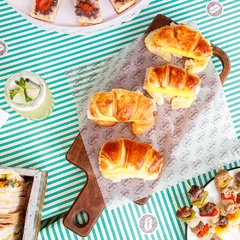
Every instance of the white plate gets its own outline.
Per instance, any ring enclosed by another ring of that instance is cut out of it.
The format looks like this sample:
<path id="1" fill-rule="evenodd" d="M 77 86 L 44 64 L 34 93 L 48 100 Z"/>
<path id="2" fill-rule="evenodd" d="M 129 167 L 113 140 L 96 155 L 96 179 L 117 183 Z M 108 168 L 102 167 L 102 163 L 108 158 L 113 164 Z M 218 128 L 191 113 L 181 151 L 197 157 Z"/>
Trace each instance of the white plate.
<path id="1" fill-rule="evenodd" d="M 220 197 L 219 193 L 216 188 L 213 180 L 214 178 L 208 182 L 205 186 L 204 189 L 209 192 L 209 200 L 210 202 L 214 202 L 217 206 L 217 208 L 220 204 Z M 236 223 L 234 227 L 230 226 L 229 231 L 221 235 L 222 240 L 239 240 L 240 238 L 240 229 L 237 224 Z M 189 227 L 187 227 L 186 233 L 187 231 L 186 238 L 188 240 L 198 240 L 198 239 L 191 231 Z M 239 170 L 239 166 L 238 168 L 234 168 L 229 170 L 228 171 L 232 177 L 234 177 L 236 172 L 240 171 Z M 196 216 L 198 216 L 199 218 L 199 211 L 197 207 L 195 206 L 193 206 L 193 208 L 196 212 Z M 205 219 L 200 217 L 202 221 L 206 223 Z"/>
<path id="2" fill-rule="evenodd" d="M 76 34 L 82 34 L 86 35 L 95 33 L 112 28 L 118 26 L 123 22 L 129 21 L 140 13 L 141 10 L 147 6 L 150 0 L 137 0 L 135 4 L 121 14 L 117 14 L 114 10 L 109 0 L 100 0 L 100 7 L 103 20 L 103 23 L 91 26 L 79 26 L 75 12 L 73 0 L 62 0 L 61 4 L 57 13 L 54 23 L 49 23 L 39 20 L 33 18 L 29 16 L 31 10 L 34 2 L 34 0 L 26 0 L 22 1 L 18 0 L 5 0 L 18 11 L 26 18 L 32 22 L 36 25 L 46 30 L 51 30 L 58 31 L 63 33 Z"/>

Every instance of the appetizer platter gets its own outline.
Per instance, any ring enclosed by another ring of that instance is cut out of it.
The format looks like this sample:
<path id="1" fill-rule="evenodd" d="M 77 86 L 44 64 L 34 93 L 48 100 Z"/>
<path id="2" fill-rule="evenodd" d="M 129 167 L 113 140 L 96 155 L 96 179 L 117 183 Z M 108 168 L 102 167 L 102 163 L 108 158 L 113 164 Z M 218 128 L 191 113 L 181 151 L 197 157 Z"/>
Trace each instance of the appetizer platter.
<path id="1" fill-rule="evenodd" d="M 239 239 L 240 233 L 240 168 L 234 168 L 229 170 L 220 170 L 216 173 L 215 177 L 211 180 L 203 187 L 195 185 L 189 186 L 188 196 L 192 205 L 191 207 L 185 206 L 177 210 L 176 217 L 186 223 L 187 223 L 186 230 L 186 239 L 189 240 L 201 239 L 206 240 L 235 240 Z"/>
<path id="2" fill-rule="evenodd" d="M 63 33 L 76 34 L 90 34 L 106 30 L 119 25 L 123 22 L 129 21 L 138 14 L 143 8 L 147 6 L 150 1 L 148 0 L 97 0 L 70 0 L 66 1 L 60 0 L 29 0 L 23 1 L 11 0 L 7 0 L 7 2 L 22 14 L 26 18 L 41 28 L 48 30 L 55 30 Z"/>
<path id="3" fill-rule="evenodd" d="M 47 176 L 47 172 L 35 170 L 18 168 L 9 168 L 1 167 L 0 172 L 0 214 L 1 216 L 0 221 L 0 225 L 1 239 L 15 239 L 32 240 L 37 239 L 38 233 L 40 226 L 41 213 L 42 209 L 45 190 L 46 186 Z"/>
<path id="4" fill-rule="evenodd" d="M 156 105 L 162 105 L 165 101 L 169 101 L 172 109 L 189 108 L 195 101 L 199 91 L 200 79 L 193 71 L 202 71 L 205 67 L 212 55 L 219 55 L 223 64 L 223 72 L 220 76 L 223 83 L 230 69 L 230 63 L 226 54 L 220 49 L 206 41 L 200 33 L 180 25 L 182 31 L 187 31 L 186 36 L 190 35 L 199 41 L 192 41 L 193 45 L 189 45 L 180 34 L 177 40 L 180 43 L 174 47 L 170 45 L 160 50 L 158 44 L 162 44 L 161 39 L 167 46 L 169 30 L 166 25 L 170 26 L 170 35 L 173 27 L 173 29 L 179 30 L 176 24 L 172 24 L 172 20 L 162 15 L 158 15 L 148 29 L 145 40 L 146 47 L 152 54 L 166 58 L 165 61 L 170 61 L 172 54 L 188 58 L 184 68 L 181 68 L 167 64 L 156 66 L 152 66 L 146 69 L 146 76 L 142 83 L 143 87 L 149 95 L 143 94 L 137 91 L 132 91 L 121 88 L 113 88 L 109 91 L 95 92 L 90 96 L 87 109 L 88 123 L 97 128 L 108 128 L 120 124 L 131 125 L 132 129 L 132 135 L 139 136 L 152 129 L 155 124 L 155 115 Z M 105 199 L 98 180 L 102 178 L 112 182 L 120 182 L 124 179 L 144 179 L 146 182 L 150 180 L 158 180 L 165 162 L 161 152 L 156 150 L 152 145 L 145 142 L 133 140 L 125 137 L 109 141 L 105 141 L 101 148 L 97 149 L 98 155 L 96 162 L 97 164 L 97 174 L 94 170 L 84 145 L 88 142 L 83 142 L 82 133 L 78 136 L 69 150 L 66 157 L 68 161 L 85 171 L 88 177 L 86 184 L 68 212 L 64 219 L 64 225 L 76 233 L 82 236 L 86 236 L 91 230 L 105 206 Z M 75 224 L 74 217 L 79 211 L 83 211 L 87 213 L 88 219 L 86 223 L 81 225 Z M 202 43 L 204 51 L 198 50 L 198 42 Z M 147 197 L 136 202 L 142 204 L 146 203 Z M 165 28 L 165 34 L 161 35 L 162 28 Z M 157 52 L 151 50 L 154 46 Z"/>

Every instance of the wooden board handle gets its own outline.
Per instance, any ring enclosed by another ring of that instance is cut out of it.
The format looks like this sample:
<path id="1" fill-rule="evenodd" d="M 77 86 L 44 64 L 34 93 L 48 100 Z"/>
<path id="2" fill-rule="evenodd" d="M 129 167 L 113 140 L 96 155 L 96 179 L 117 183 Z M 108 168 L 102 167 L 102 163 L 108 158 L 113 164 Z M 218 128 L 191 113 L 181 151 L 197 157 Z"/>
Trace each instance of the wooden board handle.
<path id="1" fill-rule="evenodd" d="M 69 161 L 86 172 L 87 176 L 87 181 L 85 185 L 76 199 L 70 209 L 65 216 L 63 222 L 64 226 L 71 230 L 77 234 L 84 237 L 88 235 L 105 207 L 105 203 L 104 201 L 99 187 L 91 165 L 86 152 L 80 132 L 78 136 L 69 150 L 66 156 L 67 160 Z M 75 223 L 75 216 L 81 212 L 85 212 L 88 217 L 86 224 L 80 225 Z"/>
<path id="2" fill-rule="evenodd" d="M 229 58 L 226 52 L 224 51 L 220 48 L 213 44 L 212 43 L 213 55 L 219 58 L 222 64 L 222 70 L 220 74 L 219 73 L 219 77 L 222 83 L 223 84 L 227 78 L 230 72 L 231 68 L 231 63 Z"/>

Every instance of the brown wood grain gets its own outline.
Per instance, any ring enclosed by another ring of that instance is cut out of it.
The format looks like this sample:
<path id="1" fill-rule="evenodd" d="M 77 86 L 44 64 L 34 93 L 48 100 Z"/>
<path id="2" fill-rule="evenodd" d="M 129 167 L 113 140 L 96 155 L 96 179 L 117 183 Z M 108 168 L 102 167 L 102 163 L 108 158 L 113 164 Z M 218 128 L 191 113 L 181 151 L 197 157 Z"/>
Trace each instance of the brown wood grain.
<path id="1" fill-rule="evenodd" d="M 87 182 L 69 210 L 64 218 L 63 223 L 65 226 L 77 234 L 84 237 L 88 235 L 98 219 L 102 212 L 105 207 L 105 204 L 99 187 L 84 146 L 82 138 L 80 132 L 66 155 L 66 159 L 85 172 L 87 176 Z M 226 53 L 222 50 L 214 45 L 212 45 L 214 55 L 218 57 L 221 61 L 223 65 L 223 69 L 220 74 L 220 78 L 223 84 L 226 79 L 230 71 L 231 66 L 230 61 Z M 163 15 L 157 15 L 145 33 L 148 33 L 158 28 L 168 25 L 173 22 L 172 20 Z M 87 223 L 81 226 L 75 223 L 75 216 L 82 211 L 86 212 L 88 216 L 88 219 Z M 134 202 L 139 205 L 144 205 L 148 201 L 149 197 L 144 198 Z"/>

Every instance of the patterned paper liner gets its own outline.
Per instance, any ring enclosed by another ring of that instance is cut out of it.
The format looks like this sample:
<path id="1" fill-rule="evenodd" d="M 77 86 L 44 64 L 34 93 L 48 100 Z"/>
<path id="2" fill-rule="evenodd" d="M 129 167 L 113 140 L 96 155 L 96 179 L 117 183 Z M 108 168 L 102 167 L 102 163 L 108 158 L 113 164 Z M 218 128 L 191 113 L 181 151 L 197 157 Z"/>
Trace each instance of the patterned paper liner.
<path id="1" fill-rule="evenodd" d="M 131 133 L 131 124 L 119 123 L 112 127 L 102 127 L 94 124 L 86 118 L 88 98 L 95 92 L 100 91 L 109 91 L 114 88 L 120 88 L 143 91 L 143 85 L 146 68 L 152 66 L 156 66 L 166 64 L 161 58 L 153 55 L 145 49 L 144 40 L 145 36 L 141 36 L 137 41 L 129 45 L 109 61 L 100 61 L 93 66 L 86 66 L 69 70 L 67 74 L 71 84 L 77 107 L 82 138 L 99 185 L 107 206 L 111 208 L 116 207 L 131 200 L 136 200 L 144 197 L 156 191 L 162 190 L 175 184 L 239 159 L 240 154 L 239 150 L 240 144 L 236 138 L 235 131 L 230 116 L 220 80 L 212 62 L 210 62 L 205 70 L 198 75 L 201 79 L 202 83 L 200 92 L 194 104 L 189 109 L 172 110 L 169 103 L 165 102 L 165 104 L 157 108 L 158 116 L 154 127 L 149 131 L 137 137 Z M 98 161 L 98 155 L 102 144 L 108 141 L 118 139 L 123 137 L 151 144 L 154 148 L 163 153 L 165 164 L 159 179 L 155 181 L 145 181 L 137 179 L 130 179 L 124 180 L 119 183 L 115 183 L 102 177 L 99 170 Z M 183 60 L 174 56 L 169 64 L 177 66 L 183 67 Z M 86 81 L 86 77 L 89 84 L 85 87 L 81 83 L 82 80 Z M 196 27 L 192 22 L 190 27 Z"/>

